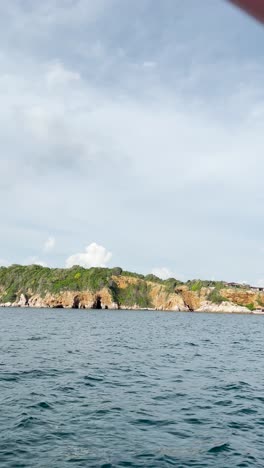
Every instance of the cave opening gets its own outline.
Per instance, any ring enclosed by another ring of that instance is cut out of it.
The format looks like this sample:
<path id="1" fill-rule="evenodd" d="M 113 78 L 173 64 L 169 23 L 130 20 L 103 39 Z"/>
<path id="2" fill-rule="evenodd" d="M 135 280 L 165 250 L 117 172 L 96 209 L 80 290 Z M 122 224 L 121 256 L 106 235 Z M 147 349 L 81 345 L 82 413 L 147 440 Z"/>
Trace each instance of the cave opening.
<path id="1" fill-rule="evenodd" d="M 74 309 L 78 309 L 79 308 L 80 300 L 78 296 L 74 297 L 72 308 Z"/>
<path id="2" fill-rule="evenodd" d="M 102 309 L 101 299 L 102 298 L 98 296 L 95 301 L 93 307 L 93 309 L 100 310 Z"/>

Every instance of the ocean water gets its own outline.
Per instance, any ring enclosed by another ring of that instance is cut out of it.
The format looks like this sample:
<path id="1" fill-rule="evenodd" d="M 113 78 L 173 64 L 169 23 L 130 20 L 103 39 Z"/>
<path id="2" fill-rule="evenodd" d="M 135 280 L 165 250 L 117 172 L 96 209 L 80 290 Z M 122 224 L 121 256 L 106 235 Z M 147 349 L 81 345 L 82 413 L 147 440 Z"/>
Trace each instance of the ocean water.
<path id="1" fill-rule="evenodd" d="M 67 310 L 0 309 L 0 468 L 81 467 L 220 467 L 264 467 L 264 316 L 222 315 L 185 313 Z"/>

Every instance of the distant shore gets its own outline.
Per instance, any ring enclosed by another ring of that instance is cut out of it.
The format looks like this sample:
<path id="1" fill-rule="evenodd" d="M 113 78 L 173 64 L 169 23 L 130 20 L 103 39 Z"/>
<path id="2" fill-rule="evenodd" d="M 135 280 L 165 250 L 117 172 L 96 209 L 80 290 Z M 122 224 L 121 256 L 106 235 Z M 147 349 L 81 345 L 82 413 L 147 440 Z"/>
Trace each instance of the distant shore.
<path id="1" fill-rule="evenodd" d="M 106 307 L 103 309 L 88 308 L 82 307 L 81 310 L 87 310 L 87 312 L 96 310 L 111 311 L 125 311 L 129 312 L 134 311 L 164 312 L 171 313 L 177 313 L 202 314 L 218 314 L 253 315 L 264 315 L 264 311 L 255 310 L 251 311 L 245 308 L 241 309 L 237 308 L 236 309 L 230 308 L 220 309 L 222 308 L 214 309 L 214 308 L 190 311 L 191 310 L 178 310 L 164 309 L 150 308 L 128 307 L 120 307 L 111 309 L 111 308 Z M 15 304 L 0 304 L 0 309 L 13 309 L 18 308 L 24 310 L 32 309 L 39 310 L 47 309 L 56 310 L 54 309 L 76 310 L 76 308 L 70 307 L 63 307 L 59 305 L 51 307 L 49 306 L 23 306 Z"/>
<path id="2" fill-rule="evenodd" d="M 87 269 L 77 266 L 67 269 L 52 269 L 35 265 L 25 266 L 13 265 L 9 267 L 0 267 L 0 307 L 11 307 L 82 309 L 136 310 L 188 312 L 222 313 L 237 314 L 264 314 L 264 289 L 247 285 L 220 281 L 192 280 L 184 283 L 174 278 L 163 280 L 151 274 L 145 275 L 124 271 L 119 267 L 110 269 L 104 268 L 93 268 Z"/>

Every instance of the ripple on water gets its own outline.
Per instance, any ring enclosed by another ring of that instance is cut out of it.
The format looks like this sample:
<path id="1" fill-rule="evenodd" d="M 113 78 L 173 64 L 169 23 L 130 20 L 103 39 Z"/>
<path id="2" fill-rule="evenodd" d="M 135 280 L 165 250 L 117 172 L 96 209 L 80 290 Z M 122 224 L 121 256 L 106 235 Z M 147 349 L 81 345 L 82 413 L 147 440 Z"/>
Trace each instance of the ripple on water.
<path id="1" fill-rule="evenodd" d="M 217 454 L 223 452 L 227 452 L 231 450 L 229 443 L 223 443 L 215 445 L 208 450 L 208 453 L 212 453 Z"/>
<path id="2" fill-rule="evenodd" d="M 218 406 L 231 406 L 233 405 L 233 401 L 231 400 L 219 400 L 214 403 L 214 404 Z"/>
<path id="3" fill-rule="evenodd" d="M 39 402 L 33 405 L 29 405 L 29 407 L 27 408 L 37 409 L 52 410 L 53 408 L 54 407 L 50 404 L 44 401 L 40 401 L 42 402 Z"/>
<path id="4" fill-rule="evenodd" d="M 17 424 L 16 427 L 19 428 L 27 429 L 32 427 L 36 424 L 40 424 L 38 423 L 40 422 L 38 418 L 31 416 L 27 416 L 29 415 L 22 417 Z"/>
<path id="5" fill-rule="evenodd" d="M 39 341 L 46 340 L 49 338 L 46 336 L 33 336 L 29 338 L 27 338 L 27 341 Z"/>
<path id="6" fill-rule="evenodd" d="M 84 377 L 85 382 L 93 382 L 91 383 L 103 382 L 104 380 L 103 378 L 94 376 L 87 375 L 85 376 Z"/>
<path id="7" fill-rule="evenodd" d="M 196 314 L 168 314 L 156 312 L 66 311 L 55 311 L 12 310 L 12 315 L 0 309 L 1 328 L 0 333 L 1 352 L 0 375 L 1 390 L 0 447 L 1 468 L 42 468 L 47 466 L 65 468 L 72 463 L 77 467 L 140 467 L 163 468 L 170 466 L 200 468 L 263 467 L 263 380 L 261 372 L 263 365 L 262 341 L 264 322 L 257 317 Z"/>

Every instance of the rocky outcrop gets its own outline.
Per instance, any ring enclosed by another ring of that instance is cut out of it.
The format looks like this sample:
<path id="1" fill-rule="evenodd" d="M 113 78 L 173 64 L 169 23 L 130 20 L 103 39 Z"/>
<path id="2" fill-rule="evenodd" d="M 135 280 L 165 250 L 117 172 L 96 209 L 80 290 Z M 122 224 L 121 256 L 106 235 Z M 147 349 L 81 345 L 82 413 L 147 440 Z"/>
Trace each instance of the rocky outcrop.
<path id="1" fill-rule="evenodd" d="M 29 299 L 22 293 L 18 302 L 1 304 L 0 305 L 7 307 L 11 306 L 18 307 L 52 308 L 62 308 L 85 309 L 117 309 L 118 305 L 113 302 L 110 292 L 105 288 L 95 293 L 88 291 L 84 292 L 68 291 L 62 292 L 58 294 L 53 294 L 47 293 L 43 298 L 38 294 L 32 295 Z"/>
<path id="2" fill-rule="evenodd" d="M 257 288 L 229 283 L 219 283 L 201 280 L 184 283 L 180 283 L 173 279 L 166 281 L 160 280 L 152 275 L 145 276 L 125 272 L 122 276 L 122 270 L 117 268 L 112 270 L 92 269 L 92 273 L 84 269 L 63 270 L 53 269 L 44 270 L 42 280 L 40 267 L 34 267 L 36 271 L 35 278 L 33 266 L 21 267 L 15 266 L 2 270 L 2 284 L 0 282 L 0 307 L 20 307 L 82 309 L 121 309 L 140 310 L 144 309 L 165 311 L 235 313 L 264 313 L 264 292 L 261 288 Z M 17 280 L 16 287 L 10 279 L 10 271 Z M 23 278 L 23 274 L 28 275 L 28 279 Z M 3 281 L 6 270 L 6 282 Z M 55 294 L 49 291 L 59 291 Z M 95 285 L 99 285 L 97 291 Z M 24 285 L 22 290 L 20 284 Z"/>
<path id="3" fill-rule="evenodd" d="M 21 294 L 19 300 L 16 305 L 19 307 L 27 307 L 28 305 L 28 296 L 24 294 Z"/>
<path id="4" fill-rule="evenodd" d="M 225 288 L 221 290 L 221 295 L 227 299 L 227 300 L 236 304 L 246 305 L 251 304 L 255 306 L 256 307 L 258 307 L 259 303 L 263 302 L 264 304 L 264 294 L 259 292 L 257 293 L 250 290 L 231 289 L 227 289 Z"/>
<path id="5" fill-rule="evenodd" d="M 224 302 L 218 305 L 208 301 L 204 301 L 200 306 L 200 307 L 196 309 L 197 312 L 201 312 L 222 313 L 238 313 L 249 314 L 254 313 L 247 308 L 248 307 L 241 306 L 228 302 Z"/>
<path id="6" fill-rule="evenodd" d="M 201 299 L 199 295 L 194 292 L 190 291 L 186 288 L 182 288 L 182 296 L 184 303 L 185 304 L 189 311 L 193 311 L 197 310 L 200 306 L 201 302 Z"/>
<path id="7" fill-rule="evenodd" d="M 188 311 L 189 310 L 184 301 L 183 297 L 179 294 L 174 293 L 169 295 L 162 286 L 158 285 L 153 285 L 153 283 L 148 283 L 150 287 L 150 295 L 154 310 L 184 311 Z"/>

